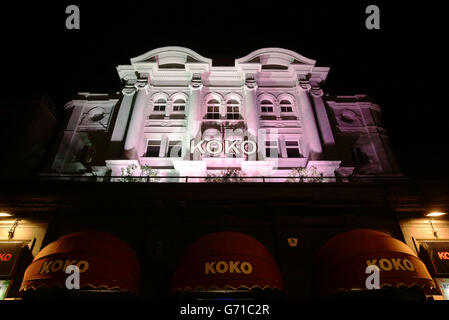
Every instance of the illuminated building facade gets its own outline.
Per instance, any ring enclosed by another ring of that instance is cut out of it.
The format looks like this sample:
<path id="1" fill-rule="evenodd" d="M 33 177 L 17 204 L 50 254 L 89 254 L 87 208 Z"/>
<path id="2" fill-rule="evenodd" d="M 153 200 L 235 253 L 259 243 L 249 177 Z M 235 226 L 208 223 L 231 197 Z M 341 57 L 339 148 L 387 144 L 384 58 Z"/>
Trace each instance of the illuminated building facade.
<path id="1" fill-rule="evenodd" d="M 116 95 L 81 93 L 66 105 L 68 116 L 52 168 L 53 173 L 121 176 L 125 172 L 129 175 L 141 175 L 144 168 L 151 168 L 153 175 L 164 177 L 161 181 L 183 181 L 182 177 L 194 177 L 189 181 L 201 181 L 202 177 L 219 175 L 225 170 L 232 170 L 242 177 L 273 177 L 267 181 L 285 181 L 294 168 L 302 168 L 304 175 L 320 175 L 326 177 L 361 175 L 394 175 L 398 172 L 388 139 L 380 122 L 381 108 L 365 95 L 343 96 L 332 96 L 325 94 L 322 88 L 330 68 L 316 66 L 314 61 L 292 51 L 276 48 L 259 49 L 236 61 L 233 67 L 214 66 L 211 59 L 205 58 L 193 51 L 182 47 L 163 47 L 132 59 L 130 65 L 117 66 L 119 76 L 124 85 L 122 92 Z"/>
<path id="2" fill-rule="evenodd" d="M 122 92 L 115 94 L 80 94 L 66 106 L 66 115 L 49 170 L 32 181 L 0 184 L 0 210 L 10 214 L 0 219 L 0 298 L 54 298 L 62 295 L 92 298 L 115 294 L 126 297 L 130 293 L 144 299 L 198 298 L 203 299 L 246 299 L 375 298 L 379 296 L 394 298 L 447 297 L 449 277 L 448 261 L 449 227 L 447 216 L 430 220 L 424 215 L 434 206 L 445 213 L 449 208 L 447 185 L 410 182 L 399 173 L 380 119 L 380 109 L 368 96 L 332 96 L 324 93 L 322 88 L 330 68 L 315 67 L 315 62 L 291 51 L 276 48 L 260 49 L 236 61 L 233 67 L 214 67 L 211 61 L 186 48 L 169 47 L 154 50 L 131 60 L 131 64 L 116 68 L 124 85 Z M 384 274 L 380 283 L 390 288 L 383 290 L 365 290 L 367 262 L 377 265 Z M 82 270 L 81 291 L 65 290 L 65 265 L 72 262 Z M 232 180 L 206 180 L 223 174 L 233 169 Z M 177 183 L 182 182 L 240 182 L 248 183 Z M 32 254 L 24 258 L 17 254 L 23 250 Z M 257 183 L 286 181 L 311 183 Z M 160 183 L 108 183 L 121 182 L 162 182 Z M 290 179 L 295 171 L 301 179 Z"/>

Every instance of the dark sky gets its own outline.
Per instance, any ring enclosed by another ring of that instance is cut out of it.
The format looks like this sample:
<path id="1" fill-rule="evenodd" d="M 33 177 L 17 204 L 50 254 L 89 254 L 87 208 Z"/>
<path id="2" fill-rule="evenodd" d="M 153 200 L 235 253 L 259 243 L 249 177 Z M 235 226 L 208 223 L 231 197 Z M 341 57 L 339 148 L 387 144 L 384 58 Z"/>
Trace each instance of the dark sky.
<path id="1" fill-rule="evenodd" d="M 190 1 L 127 1 L 89 1 L 60 1 L 56 4 L 45 2 L 2 4 L 0 21 L 3 59 L 2 95 L 7 98 L 16 98 L 47 93 L 59 109 L 77 92 L 101 92 L 112 93 L 120 90 L 120 82 L 115 67 L 120 64 L 129 64 L 129 59 L 161 46 L 185 46 L 214 61 L 215 65 L 233 65 L 234 60 L 262 47 L 280 47 L 292 50 L 317 61 L 317 65 L 331 67 L 325 90 L 331 94 L 369 94 L 383 109 L 383 119 L 401 168 L 406 174 L 449 177 L 449 168 L 445 150 L 448 143 L 448 105 L 445 92 L 448 50 L 444 46 L 448 41 L 445 12 L 440 2 L 374 1 L 262 1 L 256 2 Z M 65 7 L 70 4 L 78 4 L 81 11 L 81 30 L 66 30 L 65 25 Z M 366 30 L 365 25 L 365 9 L 371 3 L 380 7 L 381 30 Z"/>

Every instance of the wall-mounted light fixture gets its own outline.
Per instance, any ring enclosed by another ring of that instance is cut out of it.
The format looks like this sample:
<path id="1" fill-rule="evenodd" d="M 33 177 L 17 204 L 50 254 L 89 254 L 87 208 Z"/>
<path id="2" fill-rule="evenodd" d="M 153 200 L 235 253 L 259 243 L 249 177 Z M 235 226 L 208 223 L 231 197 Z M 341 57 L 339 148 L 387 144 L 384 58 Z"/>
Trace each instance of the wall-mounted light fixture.
<path id="1" fill-rule="evenodd" d="M 425 215 L 428 217 L 438 217 L 448 214 L 445 212 L 437 211 L 433 211 L 428 213 Z"/>
<path id="2" fill-rule="evenodd" d="M 16 219 L 12 227 L 11 228 L 8 232 L 8 239 L 13 239 L 14 237 L 15 231 L 18 225 L 21 220 L 22 219 Z"/>
<path id="3" fill-rule="evenodd" d="M 436 211 L 430 211 L 424 215 L 429 218 L 429 222 L 431 226 L 434 236 L 434 237 L 438 239 L 438 236 L 437 231 L 434 227 L 432 220 L 432 218 L 439 217 L 446 215 L 446 212 L 440 211 L 434 210 Z"/>
<path id="4" fill-rule="evenodd" d="M 0 218 L 8 217 L 12 217 L 14 215 L 8 212 L 0 212 Z"/>

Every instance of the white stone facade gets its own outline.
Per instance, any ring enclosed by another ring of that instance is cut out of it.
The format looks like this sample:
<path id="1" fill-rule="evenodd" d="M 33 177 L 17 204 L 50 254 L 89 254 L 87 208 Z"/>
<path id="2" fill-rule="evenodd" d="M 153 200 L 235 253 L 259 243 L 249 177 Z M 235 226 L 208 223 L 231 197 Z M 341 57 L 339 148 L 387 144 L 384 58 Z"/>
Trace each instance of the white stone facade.
<path id="1" fill-rule="evenodd" d="M 122 92 L 114 95 L 103 95 L 83 93 L 66 105 L 68 117 L 53 166 L 54 173 L 122 176 L 125 169 L 134 165 L 134 174 L 140 174 L 143 166 L 154 170 L 158 176 L 174 178 L 159 181 L 183 181 L 183 177 L 190 177 L 190 181 L 202 181 L 202 177 L 219 174 L 230 168 L 244 177 L 265 177 L 272 181 L 285 181 L 294 168 L 306 168 L 304 172 L 329 177 L 337 175 L 390 175 L 398 173 L 388 140 L 380 122 L 380 108 L 364 95 L 333 97 L 323 93 L 322 87 L 330 68 L 315 66 L 315 61 L 288 50 L 277 48 L 260 49 L 236 60 L 233 67 L 213 66 L 212 61 L 188 49 L 180 47 L 163 47 L 130 60 L 132 64 L 117 66 L 118 73 L 124 84 Z"/>

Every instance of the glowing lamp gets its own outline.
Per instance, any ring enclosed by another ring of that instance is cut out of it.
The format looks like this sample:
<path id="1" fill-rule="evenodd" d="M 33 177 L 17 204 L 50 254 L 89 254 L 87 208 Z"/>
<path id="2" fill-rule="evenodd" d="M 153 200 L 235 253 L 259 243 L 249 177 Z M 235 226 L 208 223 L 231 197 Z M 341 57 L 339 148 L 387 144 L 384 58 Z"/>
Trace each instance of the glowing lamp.
<path id="1" fill-rule="evenodd" d="M 435 212 L 431 212 L 425 215 L 428 217 L 439 217 L 447 214 L 446 212 L 442 212 L 434 211 Z"/>
<path id="2" fill-rule="evenodd" d="M 13 215 L 13 214 L 6 212 L 0 212 L 0 218 L 5 217 L 12 217 Z"/>

